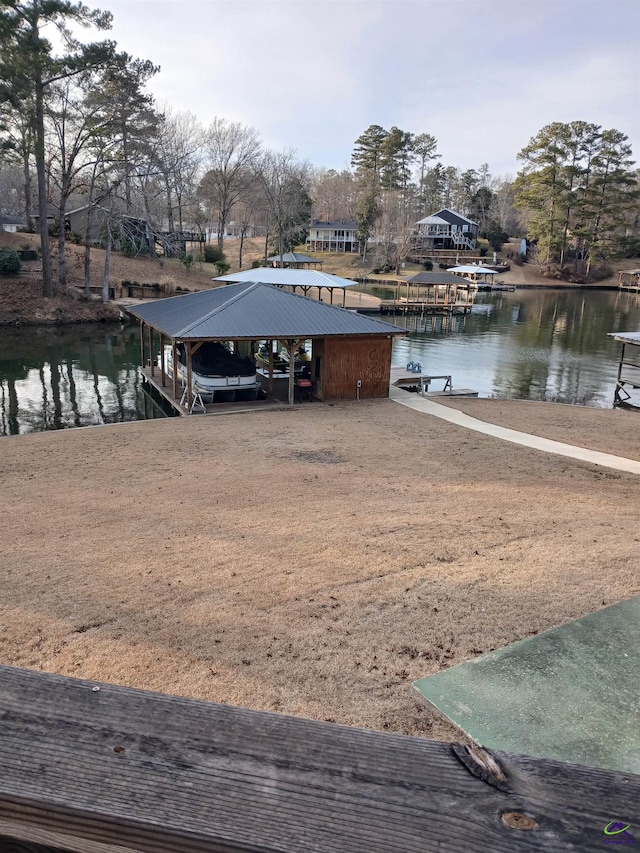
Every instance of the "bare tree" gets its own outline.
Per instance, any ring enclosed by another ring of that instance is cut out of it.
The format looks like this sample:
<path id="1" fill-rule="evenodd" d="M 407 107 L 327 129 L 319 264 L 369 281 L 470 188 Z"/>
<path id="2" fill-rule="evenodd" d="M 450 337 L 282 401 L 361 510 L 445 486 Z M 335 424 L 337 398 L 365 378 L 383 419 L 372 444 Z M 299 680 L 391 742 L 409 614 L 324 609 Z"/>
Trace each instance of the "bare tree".
<path id="1" fill-rule="evenodd" d="M 307 189 L 310 183 L 310 169 L 308 163 L 297 161 L 295 150 L 288 149 L 279 152 L 267 151 L 260 161 L 258 172 L 263 189 L 268 212 L 272 221 L 281 261 L 284 253 L 303 239 L 310 221 L 312 202 Z"/>
<path id="2" fill-rule="evenodd" d="M 247 187 L 247 180 L 258 157 L 260 149 L 259 135 L 255 129 L 236 122 L 230 122 L 223 118 L 216 117 L 208 131 L 206 146 L 209 168 L 200 184 L 200 194 L 215 212 L 217 223 L 217 239 L 218 247 L 222 252 L 224 245 L 224 231 L 232 208 L 241 198 Z"/>
<path id="3" fill-rule="evenodd" d="M 168 231 L 175 231 L 174 210 L 177 210 L 178 230 L 183 231 L 183 218 L 185 205 L 195 200 L 197 180 L 202 164 L 205 139 L 204 131 L 196 116 L 188 112 L 173 112 L 166 106 L 161 115 L 155 155 L 165 187 Z"/>
<path id="4" fill-rule="evenodd" d="M 389 270 L 393 269 L 399 274 L 401 266 L 408 253 L 414 228 L 412 217 L 408 215 L 401 192 L 396 191 L 384 194 L 380 204 L 380 214 L 376 221 L 373 233 L 373 239 L 375 246 L 376 257 L 381 266 Z"/>
<path id="5" fill-rule="evenodd" d="M 352 220 L 356 218 L 358 203 L 358 186 L 352 173 L 347 170 L 338 171 L 321 169 L 322 170 L 312 170 L 311 185 L 310 193 L 313 199 L 313 217 L 317 219 L 336 220 Z"/>

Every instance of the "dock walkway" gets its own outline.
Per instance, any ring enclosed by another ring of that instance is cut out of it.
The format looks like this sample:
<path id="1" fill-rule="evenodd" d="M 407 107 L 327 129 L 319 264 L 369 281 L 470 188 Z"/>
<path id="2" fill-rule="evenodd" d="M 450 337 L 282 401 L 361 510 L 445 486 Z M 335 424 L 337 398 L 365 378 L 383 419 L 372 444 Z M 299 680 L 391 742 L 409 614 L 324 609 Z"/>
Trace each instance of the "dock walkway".
<path id="1" fill-rule="evenodd" d="M 465 388 L 453 388 L 451 375 L 428 375 L 421 372 L 413 372 L 404 368 L 391 366 L 390 382 L 391 388 L 408 390 L 415 389 L 422 398 L 445 397 L 477 397 L 479 392 Z M 429 390 L 432 382 L 444 380 L 443 388 L 439 390 Z"/>
<path id="2" fill-rule="evenodd" d="M 640 461 L 579 447 L 548 439 L 482 421 L 457 410 L 446 407 L 416 394 L 410 394 L 392 384 L 390 388 L 390 399 L 417 411 L 440 418 L 456 425 L 519 445 L 617 470 L 640 475 Z"/>

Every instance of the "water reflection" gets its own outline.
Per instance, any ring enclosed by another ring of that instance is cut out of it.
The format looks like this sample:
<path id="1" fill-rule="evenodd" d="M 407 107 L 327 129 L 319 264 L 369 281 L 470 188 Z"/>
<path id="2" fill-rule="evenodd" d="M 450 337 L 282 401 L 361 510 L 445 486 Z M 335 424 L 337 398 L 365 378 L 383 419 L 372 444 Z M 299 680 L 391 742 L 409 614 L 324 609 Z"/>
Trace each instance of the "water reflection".
<path id="1" fill-rule="evenodd" d="M 140 353 L 138 328 L 133 326 L 124 328 L 93 325 L 60 329 L 3 329 L 0 335 L 0 436 L 118 422 L 165 416 L 163 411 L 144 389 L 138 368 Z"/>
<path id="2" fill-rule="evenodd" d="M 482 396 L 543 400 L 606 407 L 612 405 L 620 346 L 606 335 L 610 331 L 640 330 L 640 301 L 635 294 L 602 291 L 550 290 L 520 290 L 478 295 L 471 316 L 452 318 L 395 318 L 395 324 L 409 328 L 409 337 L 394 342 L 394 363 L 399 365 L 411 360 L 419 361 L 426 372 L 452 374 L 455 386 L 474 388 Z"/>

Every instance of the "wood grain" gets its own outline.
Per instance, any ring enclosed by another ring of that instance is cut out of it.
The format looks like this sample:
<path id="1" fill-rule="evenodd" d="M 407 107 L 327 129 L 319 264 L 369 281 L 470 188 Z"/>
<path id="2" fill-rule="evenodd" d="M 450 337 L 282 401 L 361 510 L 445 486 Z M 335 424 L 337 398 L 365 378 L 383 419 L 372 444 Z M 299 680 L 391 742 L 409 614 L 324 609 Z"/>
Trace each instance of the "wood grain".
<path id="1" fill-rule="evenodd" d="M 256 853 L 424 853 L 428 851 L 482 851 L 602 850 L 604 826 L 612 820 L 639 820 L 640 777 L 495 752 L 490 755 L 504 777 L 499 788 L 472 772 L 448 744 L 304 720 L 0 666 L 0 835 L 1 853 L 17 850 L 7 839 L 81 853 L 144 852 L 148 853 L 252 851 Z M 532 820 L 510 821 L 536 829 L 512 828 L 500 818 L 506 812 L 524 815 Z"/>

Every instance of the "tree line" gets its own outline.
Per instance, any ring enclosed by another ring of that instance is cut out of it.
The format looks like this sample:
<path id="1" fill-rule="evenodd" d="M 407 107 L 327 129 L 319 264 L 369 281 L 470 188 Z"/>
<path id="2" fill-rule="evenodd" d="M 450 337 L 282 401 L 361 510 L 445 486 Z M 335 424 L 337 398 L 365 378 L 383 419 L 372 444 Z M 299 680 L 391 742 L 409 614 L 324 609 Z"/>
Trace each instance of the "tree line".
<path id="1" fill-rule="evenodd" d="M 41 240 L 43 267 L 43 296 L 50 297 L 67 284 L 65 218 L 72 205 L 87 206 L 84 234 L 76 235 L 85 244 L 85 290 L 89 292 L 91 277 L 91 234 L 98 216 L 103 230 L 101 237 L 106 249 L 102 296 L 107 299 L 111 248 L 154 253 L 159 236 L 166 239 L 166 247 L 181 246 L 180 235 L 186 228 L 201 230 L 213 224 L 222 253 L 225 230 L 232 212 L 243 237 L 251 223 L 261 221 L 266 244 L 274 245 L 280 253 L 303 237 L 311 215 L 310 166 L 300 161 L 292 150 L 272 151 L 263 148 L 256 130 L 218 117 L 207 128 L 193 115 L 157 105 L 145 88 L 159 68 L 148 60 L 137 59 L 119 51 L 114 41 L 81 43 L 72 35 L 72 27 L 79 24 L 107 31 L 112 25 L 112 15 L 65 0 L 0 0 L 0 188 L 7 212 L 23 212 L 29 229 L 36 218 Z M 52 271 L 49 219 L 57 221 L 57 278 Z M 55 30 L 63 47 L 57 51 L 45 34 Z"/>
<path id="2" fill-rule="evenodd" d="M 74 207 L 87 206 L 84 233 L 72 236 L 84 244 L 85 290 L 91 285 L 91 235 L 99 218 L 106 252 L 102 296 L 108 299 L 111 249 L 154 253 L 160 238 L 166 250 L 181 246 L 179 235 L 187 230 L 216 233 L 219 255 L 223 252 L 226 231 L 232 221 L 240 243 L 240 267 L 245 236 L 259 228 L 268 249 L 282 254 L 304 240 L 310 219 L 355 219 L 364 257 L 371 246 L 379 264 L 397 268 L 407 254 L 417 220 L 446 206 L 478 222 L 481 234 L 497 248 L 508 235 L 525 236 L 535 242 L 539 258 L 546 263 L 594 264 L 639 250 L 638 171 L 634 171 L 627 139 L 621 132 L 580 121 L 548 125 L 518 154 L 522 167 L 516 178 L 492 176 L 488 164 L 465 170 L 443 165 L 434 135 L 372 125 L 355 140 L 349 169 L 338 171 L 315 168 L 299 159 L 293 150 L 265 150 L 256 129 L 217 116 L 207 128 L 193 114 L 157 104 L 146 89 L 159 68 L 149 60 L 130 57 L 109 40 L 81 43 L 71 31 L 78 23 L 105 32 L 112 26 L 111 14 L 66 0 L 0 0 L 0 204 L 6 213 L 23 213 L 31 228 L 35 200 L 43 261 L 43 294 L 48 297 L 67 285 L 65 216 Z M 56 222 L 57 274 L 54 278 L 48 222 L 53 212 Z M 46 37 L 51 30 L 58 34 L 59 49 Z"/>

